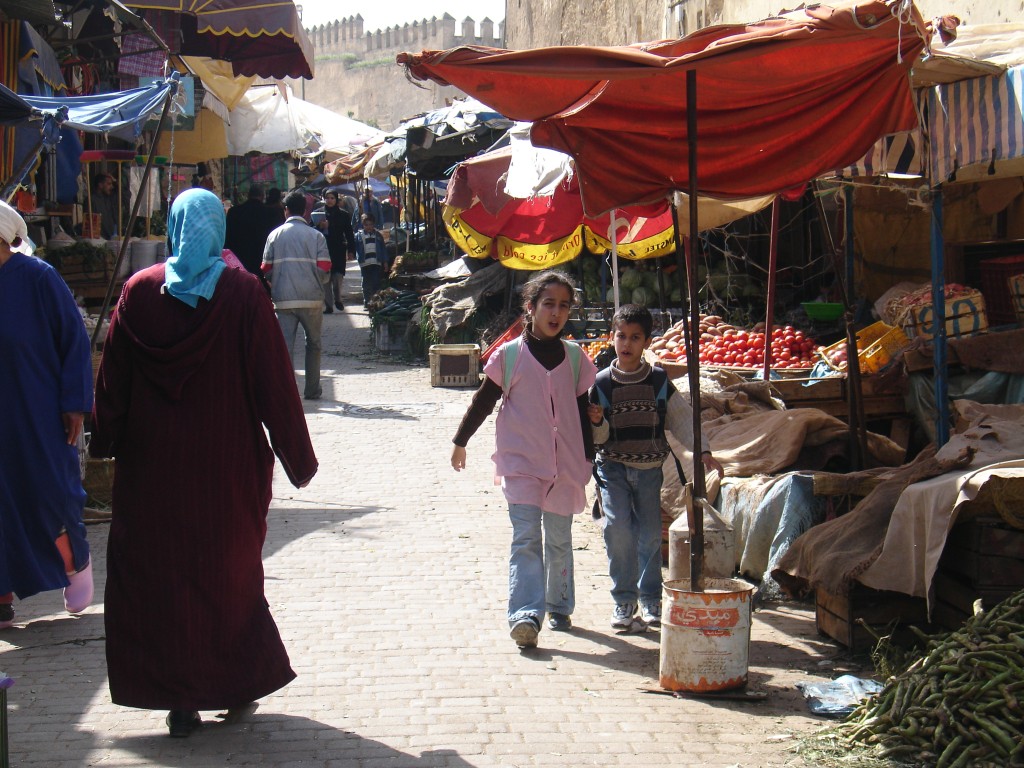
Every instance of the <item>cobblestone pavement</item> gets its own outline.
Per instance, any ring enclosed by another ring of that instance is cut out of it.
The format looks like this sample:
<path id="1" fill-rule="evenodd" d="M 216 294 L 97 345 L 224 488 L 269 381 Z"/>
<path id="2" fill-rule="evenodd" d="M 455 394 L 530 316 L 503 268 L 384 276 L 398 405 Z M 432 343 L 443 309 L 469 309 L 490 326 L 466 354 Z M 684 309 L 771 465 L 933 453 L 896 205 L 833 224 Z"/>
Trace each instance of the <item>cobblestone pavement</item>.
<path id="1" fill-rule="evenodd" d="M 576 627 L 569 635 L 542 631 L 539 650 L 520 653 L 508 636 L 505 615 L 510 528 L 501 492 L 492 483 L 493 418 L 469 444 L 467 471 L 455 474 L 449 466 L 450 440 L 473 390 L 430 387 L 428 367 L 376 353 L 369 337 L 367 315 L 359 308 L 357 272 L 348 276 L 348 310 L 324 317 L 324 398 L 305 407 L 321 470 L 309 487 L 296 491 L 278 470 L 265 550 L 266 592 L 299 678 L 261 703 L 255 714 L 231 724 L 203 712 L 207 726 L 187 740 L 168 739 L 162 713 L 112 706 L 105 679 L 102 590 L 105 572 L 106 524 L 89 526 L 97 580 L 97 603 L 80 616 L 67 616 L 55 591 L 16 604 L 19 624 L 0 633 L 0 668 L 17 680 L 9 695 L 9 743 L 13 766 L 273 766 L 455 768 L 466 766 L 775 766 L 803 764 L 791 749 L 801 736 L 820 729 L 824 721 L 809 714 L 795 682 L 833 678 L 847 662 L 840 649 L 817 635 L 810 607 L 786 602 L 756 612 L 750 648 L 750 689 L 767 693 L 764 702 L 712 701 L 663 695 L 658 688 L 659 633 L 617 635 L 608 625 L 611 606 L 602 540 L 597 526 L 584 514 L 574 525 L 577 591 Z"/>

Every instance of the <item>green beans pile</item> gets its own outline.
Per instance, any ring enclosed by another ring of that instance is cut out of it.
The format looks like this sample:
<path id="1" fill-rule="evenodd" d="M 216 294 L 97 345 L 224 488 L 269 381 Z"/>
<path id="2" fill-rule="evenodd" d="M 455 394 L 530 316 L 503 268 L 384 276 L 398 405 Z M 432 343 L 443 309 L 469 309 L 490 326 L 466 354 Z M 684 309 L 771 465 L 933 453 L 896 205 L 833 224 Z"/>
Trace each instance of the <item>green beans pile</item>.
<path id="1" fill-rule="evenodd" d="M 1024 689 L 1024 589 L 987 611 L 970 618 L 960 630 L 929 642 L 922 655 L 902 673 L 889 679 L 881 692 L 854 711 L 839 729 L 849 740 L 874 746 L 877 757 L 937 768 L 962 768 L 966 766 L 1024 766 L 1024 742 L 1021 738 Z"/>

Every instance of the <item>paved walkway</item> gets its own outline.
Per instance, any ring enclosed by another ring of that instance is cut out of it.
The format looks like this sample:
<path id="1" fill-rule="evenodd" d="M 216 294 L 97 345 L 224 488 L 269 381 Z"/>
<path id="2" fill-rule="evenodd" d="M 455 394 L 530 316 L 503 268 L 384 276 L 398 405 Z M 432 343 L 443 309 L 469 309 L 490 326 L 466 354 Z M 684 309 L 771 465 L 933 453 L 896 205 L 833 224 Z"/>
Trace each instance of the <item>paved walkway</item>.
<path id="1" fill-rule="evenodd" d="M 454 768 L 465 766 L 779 766 L 798 763 L 790 750 L 798 737 L 822 727 L 823 721 L 809 714 L 794 683 L 829 678 L 844 670 L 841 650 L 818 636 L 807 605 L 781 604 L 756 612 L 750 649 L 750 688 L 768 693 L 763 703 L 682 699 L 658 693 L 659 634 L 618 635 L 607 625 L 611 608 L 601 534 L 586 514 L 574 524 L 578 606 L 571 635 L 542 631 L 539 650 L 521 653 L 507 635 L 505 609 L 510 528 L 501 492 L 491 484 L 492 418 L 469 445 L 467 470 L 457 474 L 448 465 L 451 437 L 471 397 L 471 390 L 431 388 L 427 367 L 376 354 L 368 336 L 368 318 L 360 308 L 325 316 L 324 399 L 305 406 L 321 470 L 309 487 L 296 491 L 278 471 L 265 551 L 266 592 L 299 677 L 242 722 L 226 724 L 203 712 L 210 725 L 187 740 L 168 739 L 161 712 L 126 709 L 110 704 L 105 675 L 102 591 L 105 572 L 106 524 L 89 526 L 96 567 L 98 602 L 78 618 L 64 614 L 59 593 L 44 593 L 17 605 L 19 624 L 0 634 L 0 668 L 18 681 L 9 692 L 10 763 L 18 768 L 101 766 L 218 766 Z M 358 274 L 349 277 L 349 306 L 358 307 Z"/>

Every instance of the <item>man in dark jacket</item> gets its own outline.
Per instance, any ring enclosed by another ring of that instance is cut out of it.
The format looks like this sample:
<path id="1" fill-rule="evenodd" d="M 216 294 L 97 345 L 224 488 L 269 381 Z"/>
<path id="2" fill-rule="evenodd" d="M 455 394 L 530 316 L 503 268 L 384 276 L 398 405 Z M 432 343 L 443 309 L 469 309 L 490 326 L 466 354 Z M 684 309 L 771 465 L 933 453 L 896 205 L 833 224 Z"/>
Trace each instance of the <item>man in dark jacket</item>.
<path id="1" fill-rule="evenodd" d="M 261 264 L 268 235 L 275 225 L 264 203 L 264 191 L 262 185 L 254 184 L 249 187 L 247 202 L 234 206 L 227 212 L 225 246 L 235 254 L 248 271 L 262 278 Z"/>

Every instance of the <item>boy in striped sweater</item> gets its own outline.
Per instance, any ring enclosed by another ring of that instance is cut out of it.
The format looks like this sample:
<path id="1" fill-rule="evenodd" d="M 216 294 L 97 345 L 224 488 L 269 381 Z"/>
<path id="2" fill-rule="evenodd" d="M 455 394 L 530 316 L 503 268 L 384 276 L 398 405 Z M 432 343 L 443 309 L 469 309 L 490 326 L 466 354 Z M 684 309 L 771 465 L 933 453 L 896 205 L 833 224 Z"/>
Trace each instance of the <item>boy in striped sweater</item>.
<path id="1" fill-rule="evenodd" d="M 667 428 L 684 446 L 693 446 L 692 413 L 689 403 L 679 395 L 663 369 L 652 367 L 643 357 L 644 350 L 650 345 L 653 319 L 646 307 L 624 304 L 611 320 L 615 358 L 609 367 L 599 372 L 591 394 L 591 402 L 602 406 L 599 418 L 591 417 L 597 456 L 595 470 L 604 518 L 604 534 L 615 606 L 610 625 L 618 630 L 632 630 L 638 608 L 644 625 L 660 626 L 662 579 L 662 531 L 660 495 L 663 477 L 662 466 L 671 449 L 665 435 Z M 703 465 L 724 475 L 722 465 L 712 456 L 705 438 L 701 447 Z"/>

